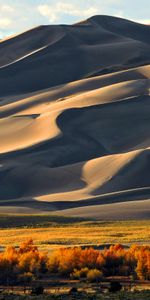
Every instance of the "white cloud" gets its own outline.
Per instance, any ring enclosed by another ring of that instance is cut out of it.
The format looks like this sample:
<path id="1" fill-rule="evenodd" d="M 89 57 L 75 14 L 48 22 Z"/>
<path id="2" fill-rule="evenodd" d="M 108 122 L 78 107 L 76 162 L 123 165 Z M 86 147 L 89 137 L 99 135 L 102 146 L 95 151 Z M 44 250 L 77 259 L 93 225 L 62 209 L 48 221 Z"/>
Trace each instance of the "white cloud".
<path id="1" fill-rule="evenodd" d="M 14 11 L 12 7 L 8 5 L 0 5 L 0 29 L 1 31 L 6 29 L 10 28 L 10 27 L 12 23 L 12 14 Z"/>
<path id="2" fill-rule="evenodd" d="M 91 6 L 91 7 L 86 8 L 83 10 L 79 8 L 77 8 L 77 5 L 74 5 L 72 4 L 59 2 L 59 3 L 56 4 L 56 9 L 58 12 L 62 12 L 66 14 L 68 14 L 74 16 L 92 16 L 90 15 L 94 14 L 98 12 L 98 9 Z"/>
<path id="3" fill-rule="evenodd" d="M 12 20 L 8 18 L 7 18 L 0 18 L 0 30 L 7 28 L 9 28 L 10 24 L 11 26 Z"/>
<path id="4" fill-rule="evenodd" d="M 10 13 L 14 12 L 14 8 L 12 6 L 8 5 L 1 5 L 0 8 L 0 13 Z"/>
<path id="5" fill-rule="evenodd" d="M 50 22 L 54 22 L 58 21 L 61 15 L 64 14 L 71 16 L 82 17 L 89 17 L 98 13 L 99 10 L 95 7 L 91 6 L 84 9 L 85 10 L 78 8 L 77 7 L 75 4 L 58 2 L 54 5 L 46 5 L 48 4 L 39 5 L 37 8 L 38 12 L 43 16 L 48 18 Z"/>
<path id="6" fill-rule="evenodd" d="M 53 22 L 57 21 L 58 18 L 57 13 L 56 11 L 52 9 L 47 5 L 39 5 L 37 8 L 37 9 L 42 16 L 46 17 L 51 21 L 49 22 Z"/>

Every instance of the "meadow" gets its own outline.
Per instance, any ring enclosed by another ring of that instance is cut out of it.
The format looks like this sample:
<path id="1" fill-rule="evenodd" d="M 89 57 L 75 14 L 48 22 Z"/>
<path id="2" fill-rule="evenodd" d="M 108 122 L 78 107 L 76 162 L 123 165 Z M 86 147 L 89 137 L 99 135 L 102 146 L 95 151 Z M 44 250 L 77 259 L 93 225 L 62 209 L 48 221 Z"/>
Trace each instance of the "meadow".
<path id="1" fill-rule="evenodd" d="M 29 216 L 13 215 L 13 216 L 2 214 L 0 217 L 0 246 L 5 247 L 10 245 L 17 246 L 21 243 L 30 238 L 34 239 L 34 243 L 42 250 L 52 250 L 50 249 L 69 246 L 80 245 L 103 247 L 102 245 L 120 243 L 125 245 L 138 244 L 150 244 L 150 220 L 140 221 L 120 221 L 108 222 L 87 220 L 75 218 L 57 217 L 58 216 L 42 215 Z"/>

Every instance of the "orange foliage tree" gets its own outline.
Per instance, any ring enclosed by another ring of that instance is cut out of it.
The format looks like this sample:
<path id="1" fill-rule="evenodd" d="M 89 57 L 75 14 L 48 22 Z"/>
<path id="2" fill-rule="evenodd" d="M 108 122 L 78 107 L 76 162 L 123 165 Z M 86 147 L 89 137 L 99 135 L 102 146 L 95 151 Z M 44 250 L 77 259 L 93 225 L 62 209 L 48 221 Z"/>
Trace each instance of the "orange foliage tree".
<path id="1" fill-rule="evenodd" d="M 98 276 L 134 276 L 134 278 L 150 280 L 150 246 L 142 246 L 134 245 L 129 248 L 124 248 L 122 245 L 118 244 L 102 250 L 96 250 L 92 247 L 83 249 L 80 247 L 64 248 L 54 251 L 49 255 L 41 251 L 34 245 L 32 239 L 22 243 L 18 249 L 14 247 L 8 247 L 5 251 L 0 253 L 0 283 L 9 285 L 13 282 L 18 282 L 22 280 L 29 281 L 34 278 L 38 278 L 41 274 L 48 273 L 55 273 L 59 275 L 72 276 L 81 276 L 88 274 L 91 269 L 94 274 L 101 274 Z"/>

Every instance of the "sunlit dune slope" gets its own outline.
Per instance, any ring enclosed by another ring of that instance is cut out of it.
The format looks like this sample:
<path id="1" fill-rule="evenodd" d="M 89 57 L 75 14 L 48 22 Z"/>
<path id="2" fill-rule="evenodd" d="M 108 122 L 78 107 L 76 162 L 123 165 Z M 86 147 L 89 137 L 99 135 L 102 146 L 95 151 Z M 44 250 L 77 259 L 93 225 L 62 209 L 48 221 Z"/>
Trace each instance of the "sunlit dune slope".
<path id="1" fill-rule="evenodd" d="M 96 16 L 77 24 L 69 25 L 41 26 L 0 42 L 0 205 L 3 212 L 39 213 L 50 212 L 72 216 L 77 215 L 99 219 L 146 218 L 150 216 L 149 198 L 150 194 L 150 53 L 150 27 L 119 18 L 104 16 Z"/>

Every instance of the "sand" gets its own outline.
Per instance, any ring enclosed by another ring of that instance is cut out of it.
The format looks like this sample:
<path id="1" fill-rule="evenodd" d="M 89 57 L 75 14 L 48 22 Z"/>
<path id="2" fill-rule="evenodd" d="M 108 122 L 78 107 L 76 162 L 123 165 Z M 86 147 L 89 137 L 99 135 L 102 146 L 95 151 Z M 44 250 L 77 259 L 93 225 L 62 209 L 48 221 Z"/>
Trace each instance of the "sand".
<path id="1" fill-rule="evenodd" d="M 71 25 L 39 26 L 21 34 L 1 41 L 0 46 L 0 212 L 18 213 L 50 213 L 93 218 L 98 219 L 142 219 L 150 217 L 150 134 L 150 27 L 119 18 L 104 16 L 94 16 L 80 23 Z"/>

